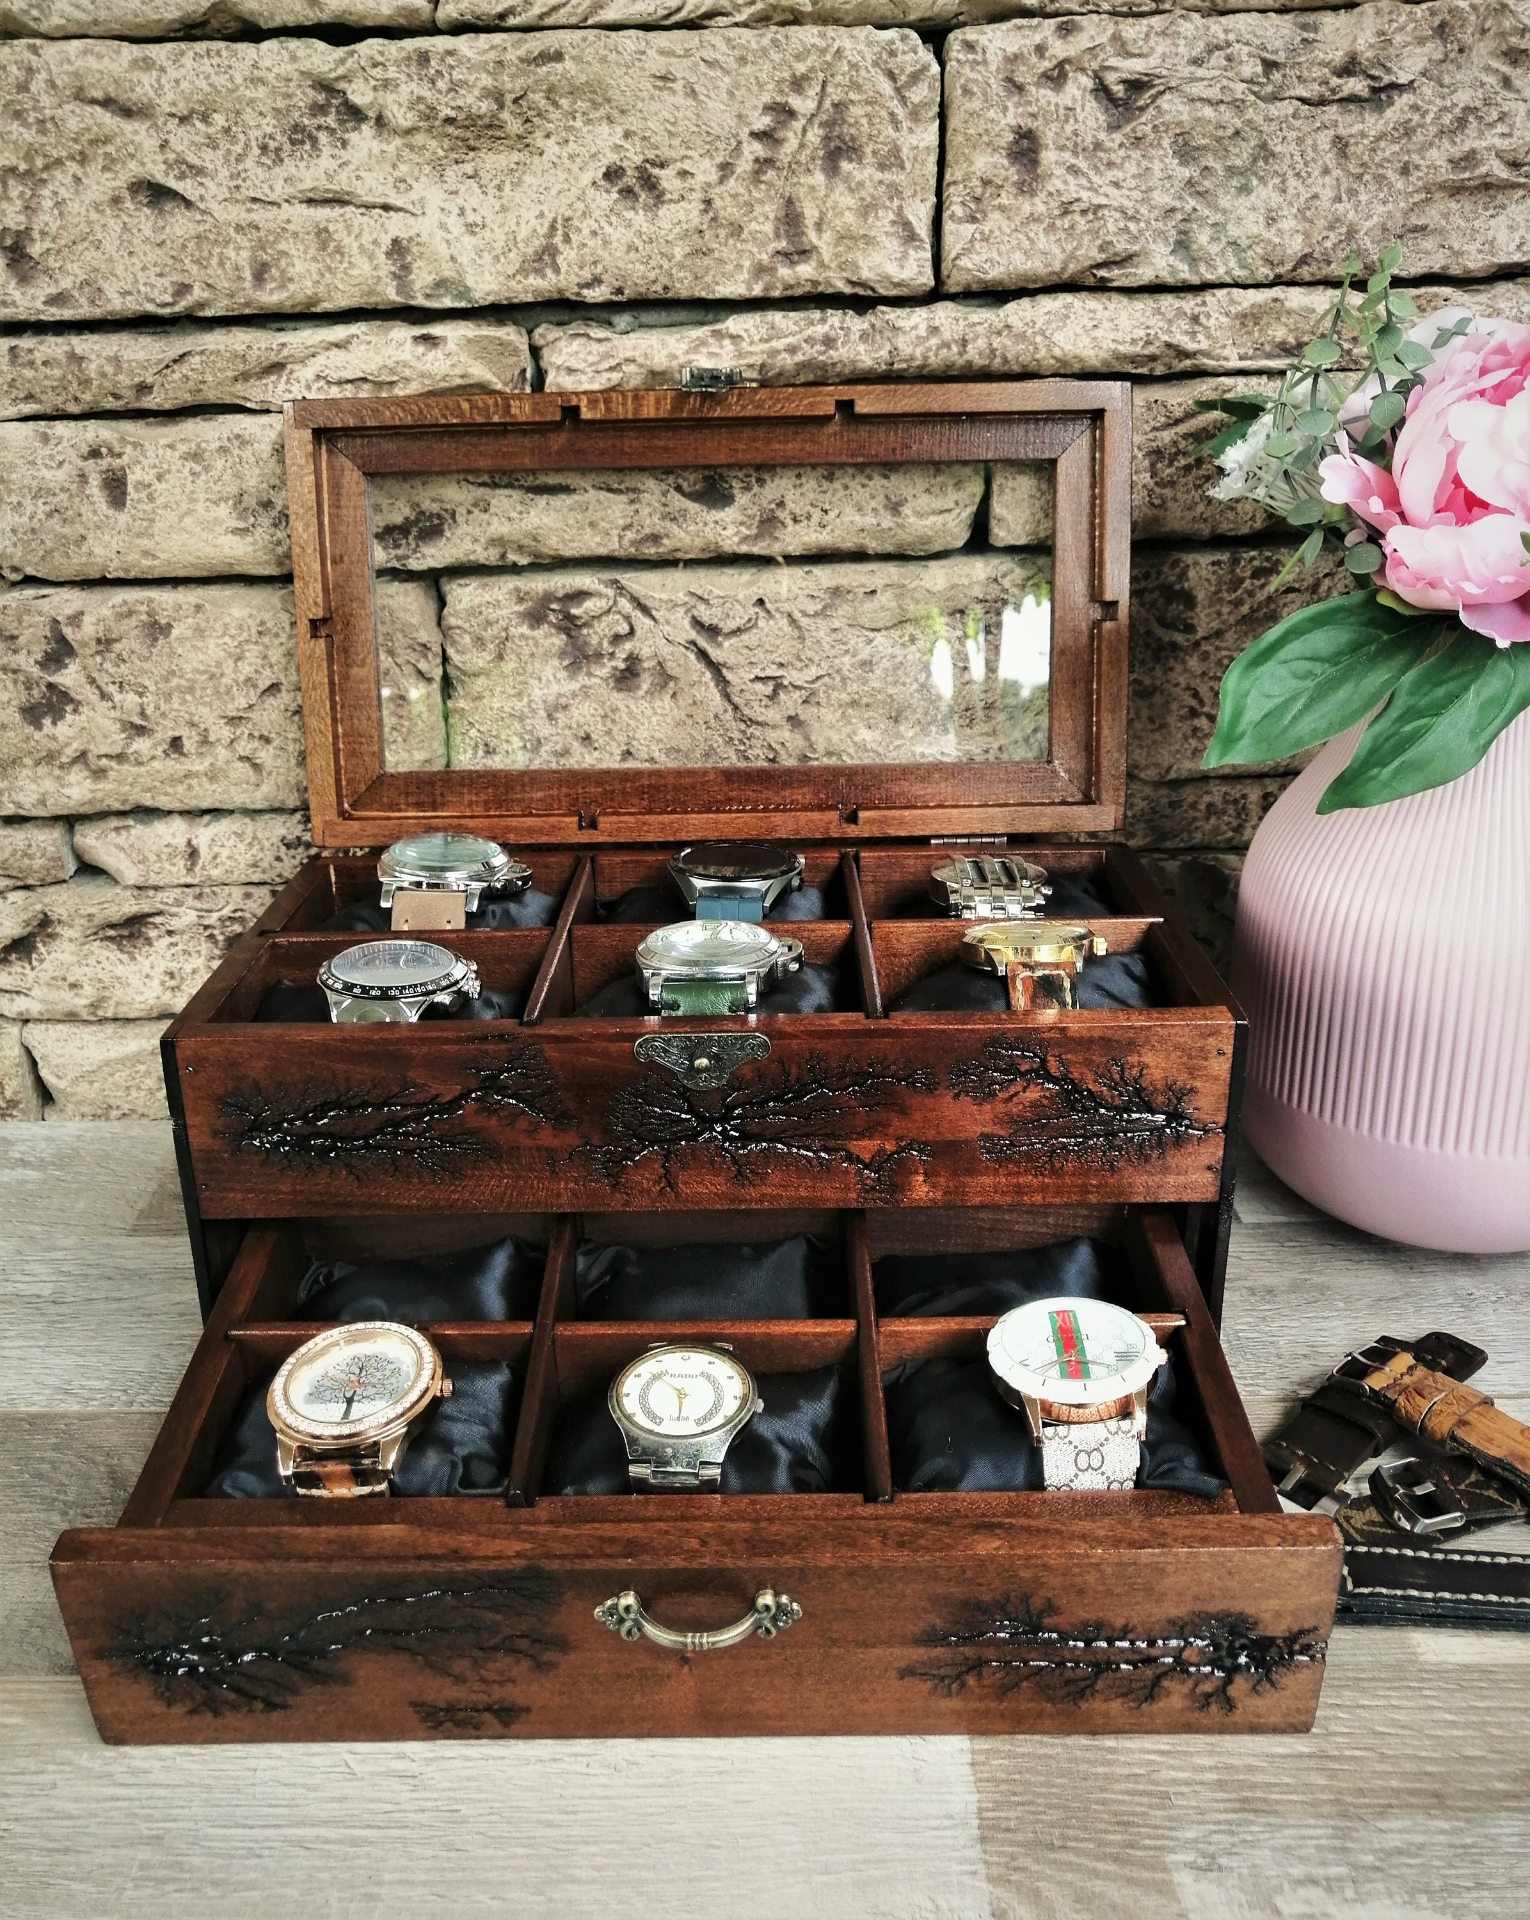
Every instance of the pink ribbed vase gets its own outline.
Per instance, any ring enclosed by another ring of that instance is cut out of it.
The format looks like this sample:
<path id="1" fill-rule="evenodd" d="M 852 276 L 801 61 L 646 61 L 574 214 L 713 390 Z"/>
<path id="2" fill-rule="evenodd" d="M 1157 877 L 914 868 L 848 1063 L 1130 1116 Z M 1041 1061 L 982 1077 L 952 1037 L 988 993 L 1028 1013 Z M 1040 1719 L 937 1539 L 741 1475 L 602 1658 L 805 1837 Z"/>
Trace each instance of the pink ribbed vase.
<path id="1" fill-rule="evenodd" d="M 1412 1244 L 1477 1254 L 1530 1249 L 1530 718 L 1528 711 L 1502 733 L 1476 768 L 1450 784 L 1403 800 L 1318 817 L 1317 799 L 1353 753 L 1359 728 L 1332 741 L 1275 804 L 1253 840 L 1239 890 L 1232 978 L 1251 1020 L 1251 1042 L 1244 1121 L 1252 1145 L 1282 1179 L 1317 1206 L 1367 1231 Z"/>

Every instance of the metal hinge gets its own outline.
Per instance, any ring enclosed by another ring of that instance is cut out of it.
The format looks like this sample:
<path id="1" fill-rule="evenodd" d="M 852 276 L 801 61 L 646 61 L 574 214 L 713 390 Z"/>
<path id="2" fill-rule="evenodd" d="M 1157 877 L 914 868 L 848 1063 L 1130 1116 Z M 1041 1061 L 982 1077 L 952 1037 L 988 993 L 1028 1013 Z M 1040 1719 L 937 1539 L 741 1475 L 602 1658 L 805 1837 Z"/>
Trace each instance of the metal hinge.
<path id="1" fill-rule="evenodd" d="M 682 390 L 696 392 L 716 392 L 743 385 L 745 380 L 742 372 L 739 368 L 693 365 L 684 365 L 681 370 L 679 385 Z"/>
<path id="2" fill-rule="evenodd" d="M 953 846 L 993 846 L 1006 847 L 1010 844 L 1009 836 L 1004 834 L 982 835 L 963 835 L 941 836 L 931 837 L 928 843 L 932 847 Z"/>

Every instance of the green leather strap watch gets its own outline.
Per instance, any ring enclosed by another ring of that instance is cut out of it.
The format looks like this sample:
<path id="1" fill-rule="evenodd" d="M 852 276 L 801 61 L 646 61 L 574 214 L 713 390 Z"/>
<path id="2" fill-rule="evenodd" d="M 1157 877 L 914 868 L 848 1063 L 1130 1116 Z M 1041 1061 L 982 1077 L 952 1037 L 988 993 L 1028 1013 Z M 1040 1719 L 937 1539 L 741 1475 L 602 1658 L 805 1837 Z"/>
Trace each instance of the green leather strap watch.
<path id="1" fill-rule="evenodd" d="M 690 1016 L 739 1015 L 755 1011 L 761 997 L 802 964 L 803 950 L 800 941 L 779 936 L 758 925 L 736 920 L 695 920 L 657 928 L 637 948 L 636 961 L 650 1013 Z"/>

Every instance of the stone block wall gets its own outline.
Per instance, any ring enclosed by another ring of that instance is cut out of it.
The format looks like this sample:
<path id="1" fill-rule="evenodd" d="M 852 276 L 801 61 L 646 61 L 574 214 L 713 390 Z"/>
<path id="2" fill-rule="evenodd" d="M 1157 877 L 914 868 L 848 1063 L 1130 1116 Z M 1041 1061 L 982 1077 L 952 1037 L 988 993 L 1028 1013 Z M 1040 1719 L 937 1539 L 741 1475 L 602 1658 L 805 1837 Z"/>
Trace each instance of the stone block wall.
<path id="1" fill-rule="evenodd" d="M 1207 501 L 1193 397 L 1269 377 L 1311 332 L 1342 252 L 1401 240 L 1422 305 L 1464 295 L 1491 311 L 1530 320 L 1530 0 L 1183 0 L 364 0 L 0 0 L 0 891 L 0 1116 L 77 1118 L 160 1112 L 156 1039 L 170 1015 L 305 853 L 306 823 L 280 448 L 280 403 L 306 395 L 675 384 L 685 363 L 738 367 L 749 382 L 1049 374 L 1130 376 L 1137 384 L 1133 665 L 1128 828 L 1214 949 L 1225 945 L 1242 849 L 1293 769 L 1201 774 L 1221 671 L 1290 600 L 1267 596 L 1285 550 L 1252 513 Z M 377 510 L 390 745 L 415 766 L 443 763 L 442 649 L 456 645 L 481 726 L 539 731 L 546 751 L 580 757 L 585 724 L 495 650 L 518 580 L 451 571 L 608 555 L 758 558 L 785 626 L 799 594 L 832 608 L 848 523 L 863 553 L 940 552 L 971 519 L 974 476 L 956 467 L 842 501 L 829 538 L 811 475 L 698 503 L 659 478 L 601 490 L 379 486 Z M 989 500 L 993 529 L 1017 548 L 1046 534 L 1024 485 Z M 583 644 L 602 645 L 602 607 L 570 592 Z"/>

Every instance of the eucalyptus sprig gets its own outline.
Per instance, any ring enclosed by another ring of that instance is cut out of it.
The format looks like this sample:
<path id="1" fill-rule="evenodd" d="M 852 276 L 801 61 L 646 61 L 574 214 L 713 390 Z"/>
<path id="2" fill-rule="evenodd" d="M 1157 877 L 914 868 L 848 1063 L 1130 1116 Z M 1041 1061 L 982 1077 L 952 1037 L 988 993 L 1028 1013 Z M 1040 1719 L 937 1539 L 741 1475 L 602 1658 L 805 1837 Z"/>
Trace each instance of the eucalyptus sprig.
<path id="1" fill-rule="evenodd" d="M 1320 334 L 1305 345 L 1274 397 L 1239 395 L 1196 400 L 1195 410 L 1227 416 L 1232 423 L 1196 450 L 1216 460 L 1226 475 L 1215 497 L 1256 499 L 1304 535 L 1300 545 L 1268 589 L 1277 593 L 1298 566 L 1311 567 L 1330 535 L 1341 543 L 1349 572 L 1367 580 L 1384 564 L 1382 548 L 1354 526 L 1347 508 L 1321 499 L 1319 465 L 1344 435 L 1353 449 L 1379 464 L 1385 463 L 1411 394 L 1432 362 L 1433 350 L 1405 337 L 1404 324 L 1419 318 L 1412 296 L 1391 284 L 1403 254 L 1395 243 L 1384 251 L 1362 294 L 1354 289 L 1362 264 L 1353 248 L 1345 263 L 1340 289 Z M 1465 317 L 1436 335 L 1435 350 L 1471 325 Z M 1338 372 L 1352 343 L 1363 365 L 1358 375 Z M 1357 409 L 1354 396 L 1371 389 L 1369 403 Z"/>

